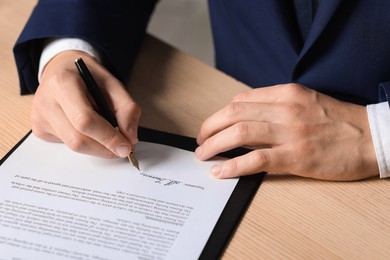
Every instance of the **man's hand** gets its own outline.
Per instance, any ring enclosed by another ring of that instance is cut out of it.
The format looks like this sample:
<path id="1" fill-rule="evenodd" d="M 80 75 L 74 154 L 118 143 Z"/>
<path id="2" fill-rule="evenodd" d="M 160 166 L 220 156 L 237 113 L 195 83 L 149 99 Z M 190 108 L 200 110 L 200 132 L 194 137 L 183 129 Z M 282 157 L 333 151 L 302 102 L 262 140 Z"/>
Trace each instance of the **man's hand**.
<path id="1" fill-rule="evenodd" d="M 32 107 L 32 129 L 34 134 L 45 140 L 55 142 L 63 142 L 74 151 L 91 155 L 107 158 L 126 157 L 137 142 L 137 131 L 141 110 L 127 92 L 121 83 L 115 78 L 93 58 L 86 53 L 75 51 L 65 51 L 55 56 L 45 67 L 41 79 L 41 83 L 34 96 Z M 88 93 L 83 81 L 74 63 L 75 58 L 84 59 L 117 119 L 120 131 L 118 131 L 96 112 L 96 105 Z"/>
<path id="2" fill-rule="evenodd" d="M 263 171 L 270 172 L 283 172 L 311 178 L 327 180 L 355 180 L 367 178 L 378 175 L 378 167 L 368 122 L 366 107 L 340 101 L 297 84 L 286 84 L 250 90 L 237 95 L 230 104 L 207 119 L 203 124 L 197 139 L 199 146 L 196 151 L 197 157 L 201 160 L 206 160 L 221 152 L 241 146 L 248 146 L 255 149 L 245 155 L 214 165 L 211 170 L 212 174 L 218 178 L 228 178 L 252 174 Z"/>

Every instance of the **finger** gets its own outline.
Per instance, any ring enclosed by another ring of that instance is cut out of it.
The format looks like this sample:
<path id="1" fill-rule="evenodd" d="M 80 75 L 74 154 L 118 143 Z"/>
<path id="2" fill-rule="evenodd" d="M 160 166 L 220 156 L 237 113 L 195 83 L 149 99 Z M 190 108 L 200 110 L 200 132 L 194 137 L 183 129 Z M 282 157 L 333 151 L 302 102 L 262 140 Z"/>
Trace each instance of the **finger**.
<path id="1" fill-rule="evenodd" d="M 73 126 L 65 115 L 60 107 L 56 107 L 58 108 L 53 108 L 48 118 L 51 123 L 51 127 L 57 136 L 71 149 L 76 152 L 104 158 L 116 158 L 117 156 L 104 146 L 93 139 L 79 133 Z"/>
<path id="2" fill-rule="evenodd" d="M 206 139 L 231 126 L 240 122 L 252 121 L 255 122 L 266 122 L 280 124 L 285 124 L 293 119 L 296 120 L 295 115 L 298 114 L 301 109 L 298 104 L 292 103 L 294 104 L 277 103 L 277 104 L 250 102 L 233 102 L 228 105 L 205 120 L 200 129 L 197 139 L 198 144 L 202 144 Z"/>
<path id="3" fill-rule="evenodd" d="M 94 110 L 88 99 L 84 85 L 84 84 L 79 76 L 69 79 L 63 83 L 61 88 L 56 88 L 57 92 L 56 95 L 63 111 L 74 129 L 80 134 L 88 137 L 96 141 L 120 157 L 125 157 L 131 152 L 131 145 L 127 139 L 122 135 Z"/>
<path id="4" fill-rule="evenodd" d="M 106 77 L 102 78 L 98 77 L 99 84 L 102 88 L 104 93 L 112 107 L 118 122 L 119 128 L 121 133 L 129 140 L 132 145 L 135 145 L 138 141 L 137 130 L 141 114 L 141 110 L 137 103 L 133 100 L 129 94 L 124 86 L 115 78 L 111 76 L 106 74 Z"/>
<path id="5" fill-rule="evenodd" d="M 242 176 L 249 175 L 262 172 L 284 172 L 288 159 L 288 153 L 284 149 L 274 148 L 269 149 L 261 149 L 252 151 L 244 155 L 219 163 L 215 165 L 211 168 L 211 173 L 214 177 L 219 178 L 232 178 Z"/>
<path id="6" fill-rule="evenodd" d="M 222 109 L 218 111 L 204 121 L 200 129 L 197 139 L 198 144 L 202 144 L 205 139 L 226 128 L 238 122 L 243 121 L 271 121 L 273 117 L 269 105 L 257 103 L 237 102 L 230 103 Z"/>
<path id="7" fill-rule="evenodd" d="M 261 122 L 240 122 L 228 128 L 205 140 L 203 144 L 198 147 L 195 152 L 198 159 L 202 160 L 206 160 L 220 153 L 242 146 L 262 146 L 266 145 L 275 146 L 281 144 L 285 139 L 287 135 L 280 125 Z"/>
<path id="8" fill-rule="evenodd" d="M 139 122 L 141 114 L 141 110 L 137 104 L 136 102 L 129 100 L 128 103 L 124 103 L 118 106 L 119 107 L 117 111 L 116 110 L 116 115 L 121 133 L 128 139 L 133 146 L 137 144 L 138 142 L 138 134 L 137 134 Z"/>

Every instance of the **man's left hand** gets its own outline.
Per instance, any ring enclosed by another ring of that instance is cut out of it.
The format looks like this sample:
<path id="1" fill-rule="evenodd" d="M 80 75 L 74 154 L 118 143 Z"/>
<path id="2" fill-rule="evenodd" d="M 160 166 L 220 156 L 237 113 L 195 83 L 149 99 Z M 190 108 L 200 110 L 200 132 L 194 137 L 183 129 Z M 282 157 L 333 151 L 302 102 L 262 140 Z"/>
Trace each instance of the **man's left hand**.
<path id="1" fill-rule="evenodd" d="M 300 176 L 326 180 L 356 180 L 363 179 L 378 175 L 378 167 L 368 121 L 366 107 L 340 101 L 298 84 L 287 84 L 255 89 L 238 94 L 230 104 L 207 119 L 203 124 L 197 139 L 199 146 L 196 151 L 196 156 L 201 160 L 206 160 L 221 152 L 242 146 L 250 147 L 254 150 L 242 156 L 216 164 L 212 167 L 211 172 L 216 178 L 228 178 L 252 174 L 264 171 L 269 172 L 282 172 Z"/>

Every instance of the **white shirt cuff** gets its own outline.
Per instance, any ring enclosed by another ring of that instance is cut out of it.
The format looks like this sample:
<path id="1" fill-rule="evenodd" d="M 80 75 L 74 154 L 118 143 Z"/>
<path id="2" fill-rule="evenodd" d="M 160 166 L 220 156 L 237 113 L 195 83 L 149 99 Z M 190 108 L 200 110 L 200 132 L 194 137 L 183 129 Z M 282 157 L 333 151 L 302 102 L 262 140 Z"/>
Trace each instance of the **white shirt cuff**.
<path id="1" fill-rule="evenodd" d="M 85 52 L 94 57 L 100 61 L 100 57 L 99 53 L 94 46 L 87 42 L 83 40 L 76 38 L 62 38 L 58 39 L 50 39 L 46 44 L 43 50 L 40 58 L 38 74 L 38 79 L 40 83 L 42 72 L 48 62 L 55 56 L 61 52 L 69 50 L 74 50 L 81 51 Z"/>
<path id="2" fill-rule="evenodd" d="M 390 177 L 390 108 L 388 102 L 382 102 L 384 103 L 373 104 L 367 106 L 368 117 L 371 133 L 373 140 L 374 146 L 379 168 L 379 172 L 380 178 L 385 178 Z"/>

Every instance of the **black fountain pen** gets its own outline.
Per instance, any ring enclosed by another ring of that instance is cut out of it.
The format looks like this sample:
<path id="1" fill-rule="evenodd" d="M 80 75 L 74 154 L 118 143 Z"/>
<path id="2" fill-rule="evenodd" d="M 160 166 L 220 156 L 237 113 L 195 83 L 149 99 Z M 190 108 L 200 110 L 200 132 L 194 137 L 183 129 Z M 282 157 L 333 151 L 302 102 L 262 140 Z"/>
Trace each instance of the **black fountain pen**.
<path id="1" fill-rule="evenodd" d="M 99 109 L 99 114 L 104 118 L 114 127 L 118 129 L 118 124 L 115 116 L 108 106 L 105 99 L 98 86 L 92 75 L 84 62 L 81 58 L 75 60 L 76 66 L 90 94 L 94 100 Z M 128 156 L 129 160 L 133 166 L 140 170 L 138 162 L 134 155 L 133 150 Z"/>

